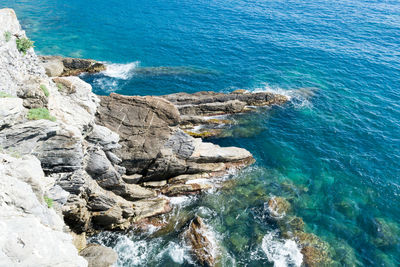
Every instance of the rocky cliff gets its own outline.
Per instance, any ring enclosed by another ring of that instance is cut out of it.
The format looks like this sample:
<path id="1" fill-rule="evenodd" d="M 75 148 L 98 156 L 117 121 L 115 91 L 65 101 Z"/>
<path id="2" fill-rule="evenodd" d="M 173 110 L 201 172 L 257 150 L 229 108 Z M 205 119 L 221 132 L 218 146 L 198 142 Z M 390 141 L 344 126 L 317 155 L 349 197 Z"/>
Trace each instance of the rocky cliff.
<path id="1" fill-rule="evenodd" d="M 8 264 L 18 260 L 34 262 L 44 266 L 48 263 L 67 262 L 66 266 L 85 266 L 86 261 L 79 257 L 67 232 L 84 242 L 78 248 L 85 248 L 84 235 L 103 230 L 124 230 L 130 228 L 143 219 L 171 211 L 168 196 L 197 193 L 210 188 L 210 183 L 203 183 L 202 180 L 222 176 L 232 169 L 237 169 L 251 164 L 254 160 L 251 154 L 244 149 L 233 147 L 221 147 L 190 136 L 182 130 L 190 122 L 192 126 L 211 123 L 207 116 L 243 112 L 250 110 L 250 106 L 278 104 L 287 101 L 285 97 L 267 93 L 253 94 L 242 92 L 230 94 L 219 94 L 210 92 L 194 94 L 178 94 L 160 97 L 150 96 L 125 96 L 114 94 L 98 97 L 92 93 L 91 86 L 74 75 L 84 72 L 94 72 L 104 70 L 104 65 L 91 60 L 67 59 L 56 57 L 43 57 L 39 59 L 32 47 L 21 48 L 19 40 L 27 40 L 12 9 L 1 9 L 0 15 L 0 145 L 2 153 L 0 157 L 0 187 L 0 220 L 2 232 L 0 248 Z M 96 247 L 92 246 L 82 252 L 92 265 L 90 255 L 96 255 Z M 27 225 L 36 229 L 29 232 Z"/>

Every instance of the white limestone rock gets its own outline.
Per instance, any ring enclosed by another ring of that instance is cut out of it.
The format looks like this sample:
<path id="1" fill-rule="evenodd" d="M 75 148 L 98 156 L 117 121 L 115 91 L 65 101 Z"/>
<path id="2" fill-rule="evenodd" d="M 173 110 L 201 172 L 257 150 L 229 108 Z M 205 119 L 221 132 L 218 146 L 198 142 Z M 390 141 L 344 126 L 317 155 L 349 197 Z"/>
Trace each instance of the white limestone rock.
<path id="1" fill-rule="evenodd" d="M 64 224 L 63 220 L 59 217 L 53 209 L 48 208 L 46 203 L 44 203 L 44 193 L 53 182 L 50 178 L 46 179 L 40 166 L 40 162 L 34 156 L 25 156 L 19 159 L 10 156 L 5 154 L 0 154 L 0 262 L 0 266 L 87 266 L 87 262 L 80 256 L 72 243 L 72 237 L 68 234 L 63 232 Z"/>

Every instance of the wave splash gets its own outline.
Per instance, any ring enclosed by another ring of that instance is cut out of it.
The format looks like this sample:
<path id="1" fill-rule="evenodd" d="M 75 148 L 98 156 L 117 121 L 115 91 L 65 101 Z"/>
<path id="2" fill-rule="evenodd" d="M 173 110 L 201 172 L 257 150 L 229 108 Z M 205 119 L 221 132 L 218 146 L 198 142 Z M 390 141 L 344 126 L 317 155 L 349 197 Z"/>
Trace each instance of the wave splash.
<path id="1" fill-rule="evenodd" d="M 118 79 L 127 80 L 131 78 L 134 74 L 134 70 L 138 67 L 140 63 L 138 60 L 134 62 L 124 64 L 112 63 L 106 63 L 106 70 L 101 72 L 102 75 L 109 77 Z"/>
<path id="2" fill-rule="evenodd" d="M 255 92 L 269 92 L 279 94 L 286 96 L 294 107 L 298 109 L 302 109 L 307 108 L 311 109 L 313 105 L 312 106 L 311 98 L 315 95 L 315 91 L 319 88 L 311 87 L 307 87 L 303 88 L 286 90 L 278 87 L 273 87 L 267 84 L 268 83 L 263 83 L 262 86 L 253 89 L 248 91 Z"/>
<path id="3" fill-rule="evenodd" d="M 274 263 L 274 267 L 285 267 L 287 266 L 300 267 L 303 261 L 303 256 L 300 251 L 300 250 L 295 241 L 291 240 L 285 240 L 278 238 L 276 230 L 264 236 L 262 242 L 262 246 L 261 244 L 262 249 L 266 254 L 269 261 Z"/>

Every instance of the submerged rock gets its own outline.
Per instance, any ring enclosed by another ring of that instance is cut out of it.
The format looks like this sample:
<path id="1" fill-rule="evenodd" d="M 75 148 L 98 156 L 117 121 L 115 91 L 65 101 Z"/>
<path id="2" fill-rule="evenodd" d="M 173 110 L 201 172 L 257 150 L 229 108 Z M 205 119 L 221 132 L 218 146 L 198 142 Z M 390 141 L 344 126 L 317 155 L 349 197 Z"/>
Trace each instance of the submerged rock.
<path id="1" fill-rule="evenodd" d="M 269 199 L 267 203 L 267 207 L 270 215 L 274 218 L 281 218 L 287 214 L 291 207 L 290 203 L 285 199 L 281 197 L 273 197 Z"/>

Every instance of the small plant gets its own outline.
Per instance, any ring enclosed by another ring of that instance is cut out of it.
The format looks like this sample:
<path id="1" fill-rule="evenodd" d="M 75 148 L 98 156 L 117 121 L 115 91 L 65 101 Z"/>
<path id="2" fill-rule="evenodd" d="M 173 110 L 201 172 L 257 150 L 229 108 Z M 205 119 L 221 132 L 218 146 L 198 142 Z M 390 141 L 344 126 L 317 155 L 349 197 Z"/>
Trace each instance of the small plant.
<path id="1" fill-rule="evenodd" d="M 35 120 L 46 119 L 51 121 L 55 121 L 56 119 L 55 117 L 50 115 L 50 113 L 47 108 L 33 108 L 35 109 L 30 109 L 27 116 L 29 120 Z"/>
<path id="2" fill-rule="evenodd" d="M 58 83 L 56 85 L 58 89 L 58 91 L 62 91 L 64 86 L 62 85 L 64 84 Z"/>
<path id="3" fill-rule="evenodd" d="M 4 34 L 5 41 L 8 42 L 11 40 L 11 33 L 9 31 L 5 31 Z"/>
<path id="4" fill-rule="evenodd" d="M 13 96 L 9 94 L 4 92 L 0 92 L 0 98 L 6 98 L 13 97 Z"/>
<path id="5" fill-rule="evenodd" d="M 44 200 L 46 203 L 48 207 L 48 208 L 52 208 L 53 204 L 53 199 L 50 198 L 46 196 L 44 196 Z"/>
<path id="6" fill-rule="evenodd" d="M 44 84 L 40 85 L 40 89 L 42 90 L 46 97 L 48 97 L 50 95 L 48 90 L 46 86 L 47 85 L 42 85 Z"/>
<path id="7" fill-rule="evenodd" d="M 34 47 L 34 42 L 30 40 L 29 39 L 24 37 L 25 38 L 16 39 L 16 43 L 18 51 L 23 52 L 25 56 L 26 54 L 26 53 L 30 48 Z"/>

